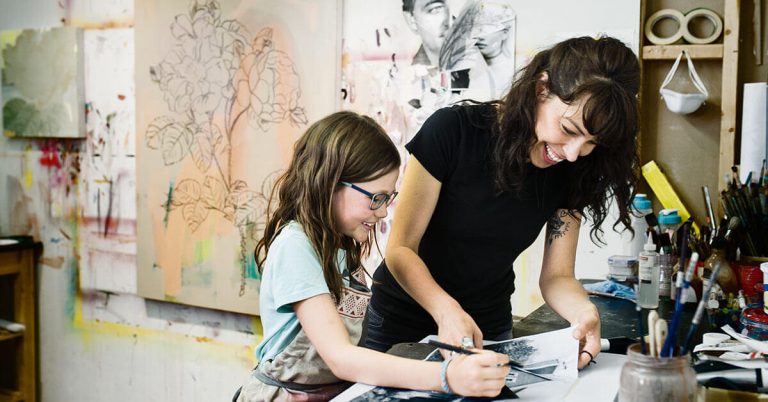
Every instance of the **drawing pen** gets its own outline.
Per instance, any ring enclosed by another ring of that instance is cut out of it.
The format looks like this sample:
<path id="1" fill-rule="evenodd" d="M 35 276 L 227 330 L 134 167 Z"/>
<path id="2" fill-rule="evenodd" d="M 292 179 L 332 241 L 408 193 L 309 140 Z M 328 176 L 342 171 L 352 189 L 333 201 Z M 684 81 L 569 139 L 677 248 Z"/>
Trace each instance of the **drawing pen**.
<path id="1" fill-rule="evenodd" d="M 434 340 L 428 340 L 428 344 L 446 350 L 457 353 L 470 355 L 475 354 L 478 352 L 469 349 L 458 346 L 453 345 Z M 508 366 L 518 371 L 543 379 L 550 381 L 550 378 L 523 368 L 522 364 L 516 361 L 510 359 L 508 363 L 498 364 L 496 367 Z"/>

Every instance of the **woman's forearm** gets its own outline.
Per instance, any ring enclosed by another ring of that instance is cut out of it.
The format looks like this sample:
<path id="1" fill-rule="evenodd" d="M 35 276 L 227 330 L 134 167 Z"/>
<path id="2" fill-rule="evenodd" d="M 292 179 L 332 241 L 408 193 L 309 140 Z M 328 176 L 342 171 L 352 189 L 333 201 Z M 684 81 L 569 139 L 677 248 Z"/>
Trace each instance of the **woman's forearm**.
<path id="1" fill-rule="evenodd" d="M 569 276 L 554 276 L 544 281 L 540 284 L 542 295 L 546 303 L 557 313 L 562 317 L 571 323 L 575 323 L 580 314 L 589 309 L 597 310 L 593 303 L 589 301 L 589 297 L 582 285 L 575 277 Z"/>
<path id="2" fill-rule="evenodd" d="M 458 302 L 445 291 L 434 279 L 421 258 L 411 248 L 404 246 L 388 248 L 387 257 L 387 264 L 393 276 L 408 294 L 432 316 L 435 321 L 439 324 L 443 312 L 459 306 Z"/>

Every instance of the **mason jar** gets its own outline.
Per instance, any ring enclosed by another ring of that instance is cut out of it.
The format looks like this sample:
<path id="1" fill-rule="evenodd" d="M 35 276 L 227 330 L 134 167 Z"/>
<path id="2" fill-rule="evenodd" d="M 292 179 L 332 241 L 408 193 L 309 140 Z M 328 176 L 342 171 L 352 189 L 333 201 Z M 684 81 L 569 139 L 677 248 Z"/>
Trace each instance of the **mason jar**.
<path id="1" fill-rule="evenodd" d="M 679 402 L 688 401 L 692 402 L 696 401 L 697 385 L 696 374 L 691 365 L 690 355 L 668 357 L 670 358 L 657 358 L 640 353 L 640 344 L 632 344 L 627 351 L 627 358 L 620 375 L 620 384 L 618 402 L 649 402 L 656 401 L 661 402 L 674 401 Z"/>

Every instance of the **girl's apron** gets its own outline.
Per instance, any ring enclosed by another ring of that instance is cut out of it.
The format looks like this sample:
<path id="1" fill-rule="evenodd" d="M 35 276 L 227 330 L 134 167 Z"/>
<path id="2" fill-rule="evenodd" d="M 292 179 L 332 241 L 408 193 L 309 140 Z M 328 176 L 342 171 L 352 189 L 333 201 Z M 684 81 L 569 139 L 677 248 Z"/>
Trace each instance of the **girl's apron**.
<path id="1" fill-rule="evenodd" d="M 345 390 L 351 383 L 339 380 L 321 358 L 314 346 L 306 335 L 302 328 L 292 342 L 282 351 L 272 359 L 260 362 L 254 370 L 247 384 L 242 387 L 237 402 L 272 401 L 327 401 Z M 365 284 L 364 269 L 360 268 L 351 276 L 345 268 L 344 275 L 347 279 L 342 291 L 342 300 L 337 305 L 337 310 L 349 334 L 350 342 L 355 345 L 359 344 L 363 328 L 363 321 L 371 295 L 370 291 Z"/>

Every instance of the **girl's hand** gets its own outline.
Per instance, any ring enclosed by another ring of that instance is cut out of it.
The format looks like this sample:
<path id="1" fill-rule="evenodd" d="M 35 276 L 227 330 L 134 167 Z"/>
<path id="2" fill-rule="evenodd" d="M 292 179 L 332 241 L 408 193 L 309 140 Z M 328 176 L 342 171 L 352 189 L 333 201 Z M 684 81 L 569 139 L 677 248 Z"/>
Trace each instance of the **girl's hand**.
<path id="1" fill-rule="evenodd" d="M 498 395 L 505 384 L 505 379 L 509 371 L 509 366 L 503 365 L 510 361 L 507 355 L 479 349 L 473 349 L 477 354 L 467 355 L 455 355 L 448 367 L 447 374 L 447 380 L 450 390 L 456 394 L 467 396 L 494 397 Z"/>
<path id="2" fill-rule="evenodd" d="M 471 338 L 473 347 L 482 347 L 483 336 L 481 331 L 472 318 L 463 310 L 459 306 L 449 309 L 441 314 L 438 323 L 438 339 L 439 341 L 453 345 L 466 347 L 464 338 Z M 443 351 L 444 358 L 448 356 L 450 352 Z"/>
<path id="3" fill-rule="evenodd" d="M 599 313 L 593 304 L 591 307 L 584 310 L 579 314 L 572 334 L 574 338 L 578 339 L 580 345 L 579 349 L 578 368 L 581 369 L 590 363 L 593 357 L 597 356 L 601 350 L 600 339 L 601 331 Z"/>

